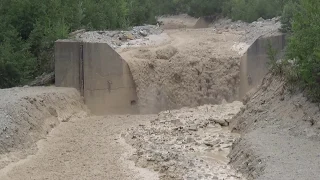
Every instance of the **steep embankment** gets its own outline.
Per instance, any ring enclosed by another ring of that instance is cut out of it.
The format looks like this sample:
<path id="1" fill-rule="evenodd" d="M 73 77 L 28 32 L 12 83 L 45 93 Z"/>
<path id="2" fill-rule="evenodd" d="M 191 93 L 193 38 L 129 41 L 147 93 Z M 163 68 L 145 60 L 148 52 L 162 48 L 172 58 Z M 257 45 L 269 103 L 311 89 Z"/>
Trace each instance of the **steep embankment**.
<path id="1" fill-rule="evenodd" d="M 293 180 L 303 180 L 307 179 L 314 180 L 319 179 L 320 175 L 319 171 L 320 167 L 319 159 L 320 155 L 320 115 L 319 106 L 310 102 L 304 97 L 302 93 L 292 94 L 286 88 L 282 79 L 269 74 L 266 76 L 258 90 L 247 99 L 246 107 L 238 114 L 232 124 L 233 130 L 242 133 L 242 137 L 233 146 L 230 156 L 232 165 L 239 169 L 243 173 L 248 175 L 249 179 L 270 180 L 270 179 Z"/>
<path id="2" fill-rule="evenodd" d="M 0 90 L 0 128 L 0 169 L 2 168 L 11 162 L 17 160 L 35 152 L 36 150 L 35 143 L 39 140 L 46 137 L 49 132 L 61 122 L 65 122 L 74 117 L 85 117 L 87 110 L 79 94 L 76 89 L 66 88 L 44 87 L 29 88 L 20 88 L 4 89 Z"/>

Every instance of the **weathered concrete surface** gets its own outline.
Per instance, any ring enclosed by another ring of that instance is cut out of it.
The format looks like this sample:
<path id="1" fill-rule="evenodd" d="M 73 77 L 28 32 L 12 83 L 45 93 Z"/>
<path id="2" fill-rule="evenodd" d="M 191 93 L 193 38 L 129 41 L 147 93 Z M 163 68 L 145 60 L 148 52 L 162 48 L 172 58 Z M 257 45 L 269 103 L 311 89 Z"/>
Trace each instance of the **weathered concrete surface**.
<path id="1" fill-rule="evenodd" d="M 137 99 L 134 82 L 128 65 L 120 56 L 117 52 L 115 52 L 107 43 L 84 43 L 84 91 L 85 102 L 94 114 L 117 114 L 128 113 L 132 114 L 137 112 L 137 108 L 135 108 L 135 103 Z"/>
<path id="2" fill-rule="evenodd" d="M 284 34 L 276 34 L 274 35 L 262 36 L 255 41 L 249 48 L 247 52 L 244 55 L 241 60 L 240 67 L 240 98 L 244 97 L 247 92 L 261 83 L 261 81 L 268 72 L 269 70 L 269 66 L 268 64 L 269 60 L 268 53 L 267 55 L 268 50 L 267 46 L 269 41 L 271 44 L 273 49 L 275 49 L 278 51 L 277 58 L 281 58 L 283 54 L 282 51 L 284 48 L 286 43 Z"/>
<path id="3" fill-rule="evenodd" d="M 56 42 L 55 54 L 56 60 L 55 72 L 56 74 L 56 86 L 61 87 L 73 87 L 82 92 L 86 104 L 92 113 L 99 115 L 110 114 L 128 114 L 137 113 L 138 111 L 135 105 L 137 101 L 135 86 L 129 67 L 125 61 L 106 43 L 87 43 L 69 40 L 60 40 Z M 80 62 L 83 57 L 83 64 Z"/>
<path id="4" fill-rule="evenodd" d="M 58 87 L 73 87 L 80 91 L 80 60 L 79 62 L 80 56 L 80 42 L 71 40 L 58 40 L 55 44 L 55 85 Z"/>

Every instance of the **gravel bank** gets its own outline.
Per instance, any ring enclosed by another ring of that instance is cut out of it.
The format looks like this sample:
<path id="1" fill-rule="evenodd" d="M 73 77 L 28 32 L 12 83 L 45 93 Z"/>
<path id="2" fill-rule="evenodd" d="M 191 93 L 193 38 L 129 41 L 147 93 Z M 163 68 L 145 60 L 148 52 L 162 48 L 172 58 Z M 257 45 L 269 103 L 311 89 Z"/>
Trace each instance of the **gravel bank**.
<path id="1" fill-rule="evenodd" d="M 284 85 L 284 81 L 278 77 L 268 75 L 255 93 L 251 95 L 244 109 L 232 122 L 233 132 L 241 132 L 242 136 L 233 146 L 230 156 L 232 165 L 248 176 L 248 179 L 267 180 L 272 179 L 293 180 L 314 180 L 319 179 L 320 175 L 318 170 L 320 167 L 319 159 L 320 155 L 320 115 L 319 106 L 310 102 L 300 93 L 290 94 Z"/>

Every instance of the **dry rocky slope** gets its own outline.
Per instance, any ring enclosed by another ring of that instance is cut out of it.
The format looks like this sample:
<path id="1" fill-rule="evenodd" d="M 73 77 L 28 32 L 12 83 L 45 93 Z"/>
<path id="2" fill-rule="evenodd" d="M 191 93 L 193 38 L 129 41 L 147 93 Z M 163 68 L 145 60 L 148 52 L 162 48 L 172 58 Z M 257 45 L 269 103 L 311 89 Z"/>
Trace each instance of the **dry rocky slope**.
<path id="1" fill-rule="evenodd" d="M 318 104 L 314 104 L 310 102 L 300 93 L 291 94 L 285 86 L 283 79 L 269 74 L 265 78 L 256 92 L 250 96 L 245 106 L 232 122 L 233 131 L 242 133 L 242 137 L 233 146 L 230 156 L 232 165 L 243 173 L 248 175 L 248 179 L 268 180 L 272 179 L 291 180 L 318 180 L 320 176 L 319 168 L 320 170 L 320 113 Z"/>

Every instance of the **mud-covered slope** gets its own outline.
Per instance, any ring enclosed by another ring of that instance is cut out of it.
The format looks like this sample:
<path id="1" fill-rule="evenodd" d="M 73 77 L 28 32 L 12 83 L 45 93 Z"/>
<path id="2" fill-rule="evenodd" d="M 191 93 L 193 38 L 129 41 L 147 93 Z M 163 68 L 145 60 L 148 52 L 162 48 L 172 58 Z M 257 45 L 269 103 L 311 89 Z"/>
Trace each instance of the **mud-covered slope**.
<path id="1" fill-rule="evenodd" d="M 258 179 L 265 180 L 270 179 L 293 180 L 318 179 L 320 176 L 320 165 L 319 161 L 320 155 L 320 113 L 318 105 L 311 103 L 304 97 L 302 93 L 290 94 L 284 85 L 284 81 L 280 77 L 275 77 L 270 74 L 266 76 L 261 85 L 255 93 L 250 95 L 245 108 L 236 117 L 232 124 L 233 130 L 242 134 L 242 138 L 234 144 L 230 156 L 232 165 L 239 169 L 243 173 L 248 175 L 249 179 Z"/>
<path id="2" fill-rule="evenodd" d="M 80 116 L 81 117 L 86 116 L 86 112 L 87 110 L 80 95 L 76 89 L 68 88 L 44 87 L 38 87 L 34 88 L 20 88 L 4 89 L 0 90 L 0 138 L 0 168 L 1 168 L 11 161 L 5 154 L 11 152 L 23 152 L 24 156 L 29 154 L 35 146 L 35 143 L 39 140 L 46 137 L 51 130 L 61 122 L 67 121 L 71 118 Z M 18 159 L 22 157 L 14 157 Z"/>

